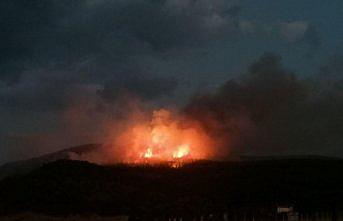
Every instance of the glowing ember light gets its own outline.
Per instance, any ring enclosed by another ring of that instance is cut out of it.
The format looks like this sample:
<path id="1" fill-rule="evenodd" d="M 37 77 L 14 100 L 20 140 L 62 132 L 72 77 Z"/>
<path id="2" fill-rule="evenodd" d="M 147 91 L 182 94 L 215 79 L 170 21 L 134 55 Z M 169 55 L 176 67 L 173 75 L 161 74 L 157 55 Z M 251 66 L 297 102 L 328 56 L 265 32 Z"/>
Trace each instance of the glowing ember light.
<path id="1" fill-rule="evenodd" d="M 145 154 L 144 153 L 144 158 L 151 158 L 153 155 L 151 149 L 152 148 L 148 148 Z"/>
<path id="2" fill-rule="evenodd" d="M 179 146 L 177 151 L 175 153 L 174 151 L 173 157 L 176 158 L 182 158 L 188 155 L 189 155 L 189 145 L 186 144 L 184 145 Z"/>
<path id="3" fill-rule="evenodd" d="M 151 163 L 170 162 L 177 161 L 179 166 L 181 161 L 199 159 L 204 159 L 209 157 L 209 147 L 213 144 L 211 139 L 209 137 L 199 125 L 184 118 L 179 116 L 174 116 L 168 111 L 164 109 L 153 112 L 151 120 L 145 118 L 142 120 L 133 120 L 133 122 L 127 125 L 115 138 L 114 145 L 117 149 L 116 154 L 120 156 L 122 161 L 130 163 Z"/>

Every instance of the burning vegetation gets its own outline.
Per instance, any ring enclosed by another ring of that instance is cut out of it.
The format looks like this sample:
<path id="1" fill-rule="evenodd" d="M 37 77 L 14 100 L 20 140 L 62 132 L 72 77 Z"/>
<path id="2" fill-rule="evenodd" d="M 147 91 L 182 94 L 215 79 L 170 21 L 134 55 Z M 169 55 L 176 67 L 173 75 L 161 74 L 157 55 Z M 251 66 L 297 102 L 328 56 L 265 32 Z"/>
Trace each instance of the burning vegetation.
<path id="1" fill-rule="evenodd" d="M 300 155 L 304 154 L 325 155 L 332 155 L 342 144 L 342 138 L 343 127 L 339 120 L 342 114 L 343 100 L 342 89 L 343 81 L 329 81 L 325 78 L 311 79 L 302 79 L 282 65 L 281 58 L 272 54 L 265 54 L 249 66 L 246 73 L 234 79 L 229 80 L 214 90 L 197 93 L 176 112 L 164 109 L 151 111 L 152 103 L 134 93 L 126 92 L 118 92 L 113 103 L 104 105 L 98 121 L 95 117 L 89 120 L 91 126 L 82 124 L 80 128 L 72 131 L 79 131 L 87 127 L 100 134 L 98 141 L 109 144 L 99 150 L 79 156 L 73 156 L 72 159 L 84 160 L 100 164 L 127 163 L 145 163 L 182 162 L 200 159 L 222 160 L 231 159 L 246 155 Z M 82 114 L 77 111 L 71 118 L 83 122 Z M 87 113 L 85 119 L 90 119 Z M 69 123 L 74 121 L 68 119 Z"/>
<path id="2" fill-rule="evenodd" d="M 200 125 L 184 117 L 176 115 L 165 109 L 153 111 L 152 116 L 151 116 L 142 120 L 134 120 L 134 122 L 127 125 L 124 130 L 120 131 L 115 137 L 112 145 L 115 150 L 117 156 L 120 156 L 120 161 L 127 163 L 153 163 L 176 162 L 181 163 L 187 161 L 202 159 L 206 159 L 210 157 L 210 146 L 214 145 L 211 139 L 200 126 Z"/>

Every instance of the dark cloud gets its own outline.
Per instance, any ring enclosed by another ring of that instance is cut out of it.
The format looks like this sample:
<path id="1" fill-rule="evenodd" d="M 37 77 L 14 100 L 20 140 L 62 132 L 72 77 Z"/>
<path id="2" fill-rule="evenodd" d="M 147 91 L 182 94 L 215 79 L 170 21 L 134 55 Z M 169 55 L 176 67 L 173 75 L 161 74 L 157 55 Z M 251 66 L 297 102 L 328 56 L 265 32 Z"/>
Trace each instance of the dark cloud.
<path id="1" fill-rule="evenodd" d="M 67 108 L 74 97 L 83 95 L 91 95 L 96 93 L 96 91 L 101 85 L 84 82 L 76 79 L 79 75 L 73 73 L 44 69 L 42 70 L 38 70 L 24 74 L 19 82 L 13 85 L 4 86 L 0 88 L 0 105 L 7 108 L 31 111 L 46 112 L 57 112 Z"/>
<path id="2" fill-rule="evenodd" d="M 312 81 L 302 81 L 294 74 L 282 66 L 279 57 L 271 54 L 266 54 L 250 66 L 249 71 L 239 80 L 231 80 L 227 82 L 214 93 L 196 97 L 185 107 L 185 112 L 208 128 L 209 133 L 221 140 L 226 140 L 224 147 L 233 152 L 249 154 L 255 153 L 260 154 L 296 154 L 311 153 L 316 154 L 320 153 L 331 154 L 338 150 L 343 143 L 340 135 L 343 131 L 342 117 L 341 113 L 343 106 L 342 88 L 341 81 L 336 82 L 335 86 L 328 89 L 326 94 L 317 94 L 317 85 L 312 85 Z"/>
<path id="3" fill-rule="evenodd" d="M 306 45 L 307 47 L 307 51 L 306 53 L 307 57 L 312 57 L 316 54 L 317 54 L 322 45 L 322 39 L 317 29 L 314 25 L 309 25 L 300 42 Z"/>
<path id="4" fill-rule="evenodd" d="M 1 90 L 0 99 L 0 105 L 5 106 L 40 110 L 57 110 L 63 108 L 67 102 L 68 94 L 72 92 L 73 88 L 79 88 L 79 84 L 104 86 L 101 94 L 108 98 L 118 87 L 127 90 L 144 98 L 156 98 L 167 94 L 176 87 L 176 77 L 172 80 L 163 80 L 167 77 L 154 76 L 153 70 L 146 77 L 144 69 L 151 64 L 141 64 L 145 58 L 154 57 L 159 60 L 160 53 L 173 48 L 198 46 L 210 39 L 214 39 L 220 36 L 227 36 L 235 27 L 233 21 L 241 8 L 223 0 L 207 1 L 181 1 L 175 0 L 153 1 L 115 1 L 93 0 L 86 1 L 76 0 L 47 1 L 37 0 L 25 2 L 19 0 L 9 1 L 1 1 L 1 24 L 2 34 L 0 38 L 0 48 L 2 52 L 0 58 L 0 80 L 6 84 Z M 143 76 L 132 78 L 124 73 L 132 68 Z M 109 86 L 112 82 L 116 86 Z"/>
<path id="5" fill-rule="evenodd" d="M 280 29 L 279 31 L 282 38 L 289 43 L 291 43 L 301 48 L 305 51 L 305 56 L 308 58 L 312 58 L 318 51 L 321 47 L 322 45 L 322 41 L 321 36 L 318 31 L 316 26 L 307 21 L 294 21 L 290 22 L 284 22 L 280 24 L 278 28 Z"/>
<path id="6" fill-rule="evenodd" d="M 296 22 L 283 22 L 279 19 L 266 22 L 262 19 L 250 14 L 253 8 L 243 1 L 237 0 L 90 0 L 29 0 L 2 0 L 0 4 L 0 110 L 13 115 L 24 112 L 31 116 L 32 112 L 45 117 L 49 114 L 59 115 L 80 101 L 88 104 L 91 112 L 100 107 L 111 105 L 110 109 L 116 104 L 115 100 L 122 94 L 129 94 L 149 101 L 170 103 L 184 99 L 199 85 L 206 81 L 209 85 L 221 83 L 231 66 L 234 70 L 241 69 L 245 62 L 264 50 L 277 50 L 281 47 L 305 48 L 311 54 L 317 52 L 322 40 L 320 30 L 309 21 L 298 18 L 288 18 L 284 20 Z M 307 87 L 293 73 L 281 67 L 279 59 L 274 56 L 266 56 L 250 67 L 249 74 L 238 81 L 229 81 L 217 93 L 197 98 L 216 107 L 229 109 L 237 117 L 228 119 L 235 122 L 226 126 L 235 132 L 248 135 L 255 133 L 242 133 L 236 128 L 243 128 L 247 131 L 255 130 L 256 125 L 269 119 L 275 119 L 270 114 L 297 103 L 304 104 L 300 99 L 308 100 L 306 93 Z M 322 68 L 323 73 L 338 73 L 335 63 Z M 31 130 L 31 125 L 21 126 L 20 122 L 7 122 L 14 128 L 21 128 L 22 131 Z M 336 98 L 338 93 L 328 92 L 337 81 L 333 80 L 331 86 L 326 86 L 325 94 L 334 93 Z M 291 43 L 280 46 L 285 40 Z M 274 94 L 273 98 L 269 95 L 271 90 Z M 223 102 L 226 98 L 230 93 L 229 100 Z M 284 35 L 280 38 L 280 28 Z"/>
<path id="7" fill-rule="evenodd" d="M 13 83 L 17 81 L 21 73 L 35 63 L 42 62 L 38 60 L 47 60 L 43 57 L 40 57 L 39 52 L 39 46 L 49 40 L 50 44 L 54 42 L 54 36 L 59 28 L 58 22 L 66 16 L 72 9 L 74 4 L 70 1 L 43 1 L 38 0 L 26 1 L 15 0 L 13 1 L 6 0 L 0 2 L 0 25 L 1 29 L 0 46 L 1 53 L 0 58 L 0 80 L 10 83 Z M 48 50 L 52 48 L 50 47 L 45 49 Z"/>
<path id="8" fill-rule="evenodd" d="M 79 84 L 104 86 L 104 94 L 113 94 L 112 90 L 119 86 L 109 87 L 112 82 L 122 81 L 121 86 L 135 94 L 142 93 L 138 96 L 154 98 L 157 91 L 162 93 L 156 97 L 169 94 L 164 92 L 172 89 L 178 76 L 166 82 L 155 82 L 164 81 L 155 79 L 171 78 L 169 73 L 161 73 L 169 77 L 159 77 L 160 73 L 152 69 L 147 75 L 144 69 L 150 66 L 156 66 L 156 60 L 163 60 L 163 55 L 171 50 L 180 50 L 184 48 L 200 48 L 207 44 L 235 39 L 246 30 L 249 21 L 243 20 L 245 30 L 242 26 L 239 17 L 242 9 L 238 1 L 213 0 L 185 0 L 139 1 L 73 0 L 49 1 L 35 0 L 28 2 L 6 0 L 1 3 L 1 27 L 3 31 L 0 40 L 0 47 L 2 51 L 0 58 L 0 80 L 7 84 L 0 97 L 1 105 L 24 107 L 32 106 L 44 109 L 53 110 L 54 106 L 59 110 L 66 102 L 62 99 L 75 87 L 79 88 Z M 292 38 L 295 28 L 295 35 L 303 34 L 301 27 L 307 28 L 307 22 L 288 26 Z M 136 72 L 144 75 L 136 79 L 150 79 L 146 81 L 133 79 L 124 73 L 132 67 Z M 315 38 L 314 31 L 308 30 L 307 38 L 314 44 Z M 167 87 L 163 90 L 159 89 L 151 89 L 153 85 L 163 85 Z M 40 72 L 46 72 L 43 81 Z"/>
<path id="9" fill-rule="evenodd" d="M 127 5 L 124 11 L 121 15 L 122 22 L 120 22 L 122 28 L 143 41 L 147 43 L 157 50 L 164 50 L 169 48 L 176 47 L 200 44 L 207 40 L 220 37 L 220 35 L 228 36 L 228 34 L 236 28 L 234 24 L 234 18 L 239 12 L 238 6 L 230 5 L 230 2 L 218 0 L 212 1 L 191 1 L 168 0 L 164 1 L 139 1 Z"/>
<path id="10" fill-rule="evenodd" d="M 143 75 L 144 76 L 137 76 L 122 80 L 112 81 L 107 82 L 104 87 L 100 90 L 98 92 L 101 97 L 112 102 L 115 101 L 122 96 L 128 95 L 138 97 L 144 100 L 153 100 L 167 95 L 171 95 L 174 90 L 175 90 L 177 86 L 177 82 L 173 79 L 155 78 L 147 78 Z"/>
<path id="11" fill-rule="evenodd" d="M 331 80 L 335 81 L 337 79 L 343 79 L 342 72 L 343 74 L 343 53 L 338 53 L 340 52 L 336 53 L 327 60 L 329 61 L 327 61 L 319 67 L 319 73 L 317 74 L 318 80 Z"/>

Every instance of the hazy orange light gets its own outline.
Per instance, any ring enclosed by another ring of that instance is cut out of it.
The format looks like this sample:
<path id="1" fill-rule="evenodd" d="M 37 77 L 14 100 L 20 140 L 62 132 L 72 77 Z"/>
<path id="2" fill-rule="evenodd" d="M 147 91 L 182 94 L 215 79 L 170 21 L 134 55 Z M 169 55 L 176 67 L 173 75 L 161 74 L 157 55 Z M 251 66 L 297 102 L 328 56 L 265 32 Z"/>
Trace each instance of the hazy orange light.
<path id="1" fill-rule="evenodd" d="M 184 144 L 178 147 L 176 152 L 173 153 L 173 158 L 181 158 L 187 156 L 190 152 L 189 146 L 188 144 Z"/>
<path id="2" fill-rule="evenodd" d="M 114 145 L 119 151 L 122 161 L 136 163 L 145 162 L 153 162 L 195 159 L 202 159 L 207 158 L 210 154 L 210 148 L 212 144 L 211 140 L 200 126 L 181 117 L 173 115 L 170 111 L 163 109 L 154 111 L 150 119 L 130 123 L 115 139 Z"/>

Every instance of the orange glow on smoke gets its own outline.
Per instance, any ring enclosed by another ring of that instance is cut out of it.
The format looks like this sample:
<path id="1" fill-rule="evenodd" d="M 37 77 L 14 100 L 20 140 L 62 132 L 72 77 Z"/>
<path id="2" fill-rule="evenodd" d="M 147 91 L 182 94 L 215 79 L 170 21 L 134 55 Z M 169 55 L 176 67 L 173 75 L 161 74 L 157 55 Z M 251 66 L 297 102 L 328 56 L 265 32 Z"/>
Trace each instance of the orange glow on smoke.
<path id="1" fill-rule="evenodd" d="M 114 144 L 117 154 L 120 155 L 121 161 L 133 163 L 148 163 L 168 161 L 179 161 L 208 158 L 210 154 L 210 148 L 212 144 L 211 140 L 200 126 L 182 117 L 173 115 L 170 111 L 163 109 L 153 112 L 152 116 L 148 119 L 140 120 L 135 119 L 122 131 L 119 134 L 115 139 Z"/>

